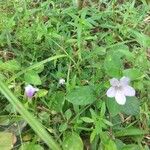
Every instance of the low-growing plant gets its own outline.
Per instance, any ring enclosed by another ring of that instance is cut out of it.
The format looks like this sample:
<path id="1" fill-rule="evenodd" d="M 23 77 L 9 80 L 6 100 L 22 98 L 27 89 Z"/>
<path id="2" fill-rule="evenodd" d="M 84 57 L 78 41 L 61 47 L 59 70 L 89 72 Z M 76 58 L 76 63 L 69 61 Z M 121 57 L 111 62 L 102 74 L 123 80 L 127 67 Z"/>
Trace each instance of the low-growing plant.
<path id="1" fill-rule="evenodd" d="M 9 0 L 0 2 L 0 81 L 0 89 L 1 95 L 0 110 L 0 149 L 4 150 L 13 149 L 25 150 L 34 149 L 45 150 L 49 149 L 78 150 L 88 149 L 95 150 L 148 150 L 150 145 L 149 141 L 150 117 L 150 96 L 149 92 L 150 88 L 150 28 L 149 5 L 147 1 L 143 0 L 129 0 L 125 1 L 121 0 L 103 0 L 99 1 L 93 0 L 74 1 L 50 0 L 42 0 L 34 1 L 28 0 L 14 1 Z"/>

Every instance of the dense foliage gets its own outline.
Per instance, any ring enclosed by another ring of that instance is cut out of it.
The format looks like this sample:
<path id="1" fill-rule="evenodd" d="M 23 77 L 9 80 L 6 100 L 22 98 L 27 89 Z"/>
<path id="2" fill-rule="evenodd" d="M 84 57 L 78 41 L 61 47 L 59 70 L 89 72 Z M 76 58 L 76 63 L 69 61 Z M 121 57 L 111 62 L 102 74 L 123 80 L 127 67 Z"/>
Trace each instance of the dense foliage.
<path id="1" fill-rule="evenodd" d="M 31 0 L 6 0 L 0 2 L 0 78 L 14 94 L 21 103 L 43 126 L 51 135 L 63 150 L 80 150 L 84 149 L 99 150 L 148 150 L 150 145 L 150 136 L 149 132 L 150 126 L 150 48 L 150 24 L 149 7 L 145 0 L 132 0 L 122 1 L 112 0 L 102 0 L 98 1 L 85 0 L 78 6 L 77 1 L 61 0 L 39 0 L 35 1 Z M 0 140 L 0 146 L 5 148 L 1 150 L 8 150 L 13 145 L 14 149 L 19 149 L 24 148 L 24 150 L 34 149 L 38 150 L 49 149 L 46 145 L 33 130 L 26 122 L 24 116 L 16 110 L 3 94 L 0 94 Z M 137 93 L 134 97 L 127 97 L 125 105 L 119 105 L 114 98 L 107 97 L 106 93 L 110 86 L 109 80 L 113 78 L 119 79 L 124 76 L 130 78 L 130 83 Z M 29 84 L 36 88 L 34 96 L 25 94 L 25 87 Z M 5 88 L 0 87 L 0 91 Z"/>

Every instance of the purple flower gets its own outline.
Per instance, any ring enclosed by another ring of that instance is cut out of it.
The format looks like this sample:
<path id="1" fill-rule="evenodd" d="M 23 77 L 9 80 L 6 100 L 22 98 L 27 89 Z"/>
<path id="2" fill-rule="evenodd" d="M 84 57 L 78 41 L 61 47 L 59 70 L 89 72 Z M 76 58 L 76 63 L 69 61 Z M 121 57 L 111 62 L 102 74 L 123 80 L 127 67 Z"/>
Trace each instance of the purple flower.
<path id="1" fill-rule="evenodd" d="M 25 88 L 25 93 L 27 97 L 32 98 L 34 96 L 35 92 L 39 91 L 39 89 L 34 87 L 31 85 L 27 85 Z"/>
<path id="2" fill-rule="evenodd" d="M 108 97 L 115 97 L 116 102 L 121 105 L 124 105 L 126 101 L 126 96 L 135 96 L 135 91 L 133 87 L 129 86 L 130 80 L 130 79 L 126 77 L 123 77 L 119 80 L 115 78 L 114 78 L 110 80 L 110 84 L 112 85 L 107 91 L 107 93 L 106 93 Z"/>

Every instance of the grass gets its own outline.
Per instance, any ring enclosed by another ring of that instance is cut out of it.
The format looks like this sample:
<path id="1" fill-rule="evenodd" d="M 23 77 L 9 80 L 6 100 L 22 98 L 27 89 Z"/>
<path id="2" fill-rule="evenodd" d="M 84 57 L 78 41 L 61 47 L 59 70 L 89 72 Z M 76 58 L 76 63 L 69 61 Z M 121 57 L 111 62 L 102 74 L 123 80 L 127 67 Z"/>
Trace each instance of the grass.
<path id="1" fill-rule="evenodd" d="M 99 1 L 93 0 L 76 1 L 72 1 L 53 0 L 55 1 L 43 0 L 35 1 L 27 0 L 15 1 L 7 0 L 0 2 L 0 101 L 0 127 L 1 131 L 0 138 L 5 139 L 6 143 L 0 142 L 0 147 L 4 146 L 3 150 L 13 149 L 17 150 L 38 149 L 51 149 L 80 150 L 84 149 L 99 150 L 117 150 L 121 149 L 126 150 L 136 149 L 143 150 L 148 150 L 150 145 L 149 140 L 150 118 L 150 95 L 148 91 L 150 90 L 150 36 L 149 3 L 143 0 L 112 1 L 106 0 Z M 127 97 L 125 105 L 119 105 L 114 98 L 108 98 L 106 93 L 110 86 L 109 80 L 115 77 L 119 79 L 126 75 L 131 81 L 131 86 L 136 90 L 136 95 L 132 97 Z M 31 99 L 26 96 L 24 89 L 29 84 L 40 89 Z M 59 84 L 59 80 L 63 78 L 66 81 L 64 85 Z M 16 124 L 18 128 L 14 127 Z"/>

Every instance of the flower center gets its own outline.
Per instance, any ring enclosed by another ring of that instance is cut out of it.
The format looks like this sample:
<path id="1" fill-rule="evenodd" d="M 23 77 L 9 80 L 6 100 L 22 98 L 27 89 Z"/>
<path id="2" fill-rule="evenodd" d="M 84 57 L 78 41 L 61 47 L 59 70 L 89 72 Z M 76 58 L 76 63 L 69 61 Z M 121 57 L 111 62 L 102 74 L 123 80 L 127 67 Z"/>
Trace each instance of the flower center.
<path id="1" fill-rule="evenodd" d="M 115 85 L 115 89 L 118 90 L 122 90 L 123 88 L 124 87 L 120 84 L 119 83 L 116 87 Z"/>

